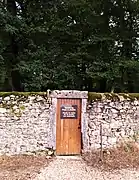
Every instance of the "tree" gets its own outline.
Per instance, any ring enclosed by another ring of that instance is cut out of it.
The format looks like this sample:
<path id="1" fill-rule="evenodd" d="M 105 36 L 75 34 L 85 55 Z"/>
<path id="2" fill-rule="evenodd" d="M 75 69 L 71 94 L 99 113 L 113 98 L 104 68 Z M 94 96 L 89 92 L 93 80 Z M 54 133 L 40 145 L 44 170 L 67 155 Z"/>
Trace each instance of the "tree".
<path id="1" fill-rule="evenodd" d="M 73 89 L 93 91 L 104 92 L 108 92 L 112 91 L 117 92 L 122 92 L 126 91 L 131 92 L 137 92 L 138 90 L 139 69 L 138 56 L 138 41 L 139 19 L 139 5 L 138 1 L 124 0 L 109 0 L 105 1 L 99 0 L 95 1 L 87 0 L 78 0 L 64 1 L 50 0 L 46 1 L 42 0 L 37 1 L 33 0 L 16 0 L 18 1 L 8 0 L 6 4 L 1 4 L 0 15 L 1 32 L 0 35 L 0 60 L 1 76 L 0 83 L 1 85 L 0 90 L 9 91 L 13 90 L 20 91 L 45 91 L 48 89 Z"/>

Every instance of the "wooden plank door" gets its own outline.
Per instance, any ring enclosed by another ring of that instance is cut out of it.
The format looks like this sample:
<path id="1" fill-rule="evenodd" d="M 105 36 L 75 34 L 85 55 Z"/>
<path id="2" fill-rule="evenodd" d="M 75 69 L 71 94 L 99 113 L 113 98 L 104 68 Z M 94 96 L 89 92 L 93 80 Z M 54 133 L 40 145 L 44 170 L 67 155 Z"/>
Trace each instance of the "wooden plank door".
<path id="1" fill-rule="evenodd" d="M 81 100 L 79 99 L 58 99 L 57 106 L 57 115 L 56 134 L 56 151 L 57 155 L 71 155 L 80 154 L 81 150 Z"/>

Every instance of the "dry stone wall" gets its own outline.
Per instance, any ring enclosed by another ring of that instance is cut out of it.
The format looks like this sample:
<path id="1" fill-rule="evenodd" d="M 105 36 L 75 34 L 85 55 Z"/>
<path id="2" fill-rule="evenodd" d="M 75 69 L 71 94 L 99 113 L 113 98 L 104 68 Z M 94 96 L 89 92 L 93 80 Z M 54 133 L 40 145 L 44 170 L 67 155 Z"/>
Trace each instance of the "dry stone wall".
<path id="1" fill-rule="evenodd" d="M 129 97 L 129 95 L 103 94 L 89 93 L 87 98 L 87 92 L 73 91 L 53 91 L 49 97 L 47 93 L 6 93 L 0 94 L 0 154 L 14 154 L 34 152 L 41 151 L 50 152 L 49 149 L 56 149 L 56 114 L 57 98 L 82 98 L 82 110 L 81 115 L 82 119 L 81 126 L 83 148 L 86 150 L 84 151 L 100 148 L 100 125 L 102 125 L 102 142 L 103 148 L 108 148 L 119 143 L 119 141 L 133 140 L 138 142 L 139 132 L 139 97 L 135 94 Z"/>
<path id="2" fill-rule="evenodd" d="M 135 99 L 123 99 L 125 98 L 119 99 L 115 99 L 109 100 L 105 98 L 106 99 L 98 100 L 94 100 L 90 103 L 88 103 L 87 109 L 88 129 L 88 147 L 89 149 L 93 149 L 100 148 L 101 141 L 100 132 L 101 124 L 102 126 L 102 142 L 103 148 L 107 148 L 112 147 L 112 146 L 117 144 L 122 141 L 138 141 L 139 129 L 139 100 Z"/>
<path id="3" fill-rule="evenodd" d="M 16 154 L 41 150 L 44 150 L 49 147 L 50 149 L 50 143 L 51 129 L 49 121 L 51 105 L 45 95 L 40 95 L 34 94 L 36 95 L 26 95 L 28 96 L 20 95 L 9 95 L 4 97 L 0 97 L 0 154 Z"/>

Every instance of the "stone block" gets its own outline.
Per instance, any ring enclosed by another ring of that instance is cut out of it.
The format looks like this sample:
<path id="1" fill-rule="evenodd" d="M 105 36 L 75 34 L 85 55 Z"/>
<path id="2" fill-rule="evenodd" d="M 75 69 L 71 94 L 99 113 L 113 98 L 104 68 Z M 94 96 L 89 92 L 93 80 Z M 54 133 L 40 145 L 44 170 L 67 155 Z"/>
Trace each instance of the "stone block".
<path id="1" fill-rule="evenodd" d="M 112 137 L 108 138 L 108 143 L 112 145 L 116 144 L 117 140 L 117 138 L 115 137 Z"/>
<path id="2" fill-rule="evenodd" d="M 20 148 L 21 153 L 22 152 L 26 152 L 27 150 L 27 149 L 26 145 L 21 145 Z"/>
<path id="3" fill-rule="evenodd" d="M 2 115 L 3 116 L 4 115 L 2 114 L 7 112 L 6 108 L 0 108 L 0 119 Z"/>
<path id="4" fill-rule="evenodd" d="M 5 101 L 10 101 L 10 97 L 8 96 L 3 99 Z"/>

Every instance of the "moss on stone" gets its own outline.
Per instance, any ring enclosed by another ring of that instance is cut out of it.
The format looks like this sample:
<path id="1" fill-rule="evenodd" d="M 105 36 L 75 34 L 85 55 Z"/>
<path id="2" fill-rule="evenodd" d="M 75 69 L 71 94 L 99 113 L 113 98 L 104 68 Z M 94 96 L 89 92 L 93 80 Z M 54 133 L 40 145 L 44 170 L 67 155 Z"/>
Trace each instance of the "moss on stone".
<path id="1" fill-rule="evenodd" d="M 0 108 L 4 108 L 8 110 L 9 115 L 15 116 L 19 118 L 21 117 L 23 112 L 25 109 L 24 102 L 25 104 L 28 100 L 29 102 L 29 96 L 33 96 L 35 98 L 38 96 L 43 96 L 45 98 L 46 95 L 47 97 L 47 93 L 45 92 L 0 92 L 0 96 L 2 99 L 0 104 Z M 7 97 L 11 97 L 7 99 L 10 99 L 8 100 L 4 99 Z M 15 109 L 14 106 L 17 106 Z M 14 95 L 13 97 L 10 95 Z M 21 102 L 23 103 L 20 103 Z"/>
<path id="2" fill-rule="evenodd" d="M 19 118 L 22 116 L 22 111 L 19 106 L 18 108 L 17 106 L 17 109 L 14 109 L 12 106 L 8 109 L 10 109 L 10 115 L 11 115 L 15 116 Z"/>
<path id="3" fill-rule="evenodd" d="M 89 101 L 94 100 L 101 100 L 102 98 L 102 94 L 100 93 L 94 93 L 96 92 L 92 93 L 94 92 L 89 92 L 88 95 L 88 99 Z"/>
<path id="4" fill-rule="evenodd" d="M 0 104 L 0 108 L 4 108 L 8 110 L 10 110 L 9 113 L 9 115 L 13 115 L 19 117 L 21 117 L 22 113 L 25 109 L 25 106 L 23 105 L 17 104 L 19 103 L 15 104 L 12 104 L 12 102 L 9 104 L 5 103 L 7 102 L 3 102 Z M 14 106 L 17 106 L 16 110 L 15 108 L 14 110 Z"/>
<path id="5" fill-rule="evenodd" d="M 102 100 L 106 99 L 111 100 L 116 100 L 120 101 L 121 99 L 130 100 L 135 100 L 135 99 L 139 100 L 139 93 L 103 93 L 89 92 L 88 95 L 88 99 L 89 101 L 96 100 Z M 3 98 L 11 95 L 18 96 L 17 99 L 18 102 L 17 103 L 21 102 L 19 101 L 24 101 L 29 96 L 35 96 L 39 95 L 42 96 L 46 96 L 47 94 L 47 92 L 18 92 L 14 91 L 12 92 L 0 92 L 0 97 L 4 97 Z M 21 97 L 21 99 L 18 98 Z"/>
<path id="6" fill-rule="evenodd" d="M 23 110 L 21 111 L 25 110 L 25 106 L 24 105 L 20 105 L 22 106 L 19 106 L 20 110 Z"/>
<path id="7" fill-rule="evenodd" d="M 120 101 L 126 99 L 124 100 L 129 100 L 133 101 L 137 99 L 138 101 L 139 99 L 139 93 L 103 93 L 89 92 L 88 95 L 88 99 L 89 101 L 100 100 L 107 100 Z"/>
<path id="8" fill-rule="evenodd" d="M 119 101 L 120 99 L 119 95 L 116 93 L 104 93 L 104 98 L 105 96 L 104 100 L 105 99 L 116 101 Z"/>
<path id="9" fill-rule="evenodd" d="M 0 92 L 0 97 L 6 97 L 11 95 L 20 96 L 26 96 L 37 95 L 41 95 L 42 96 L 47 94 L 47 92 L 18 92 L 14 91 L 12 92 Z"/>
<path id="10" fill-rule="evenodd" d="M 129 96 L 130 100 L 132 97 L 132 99 L 136 99 L 139 100 L 139 93 L 133 93 L 129 94 Z"/>

